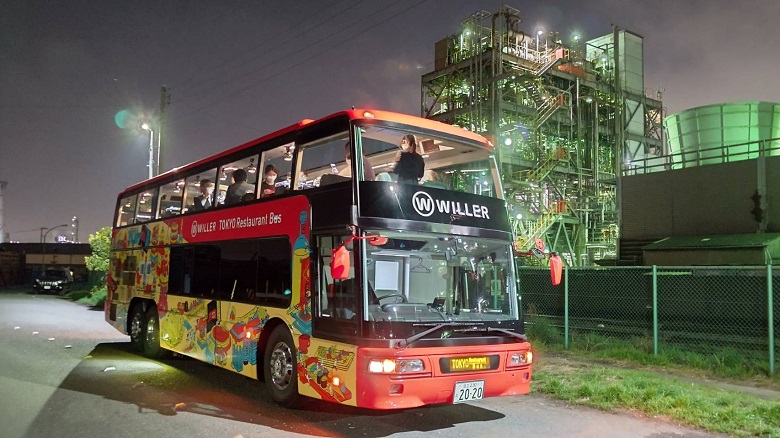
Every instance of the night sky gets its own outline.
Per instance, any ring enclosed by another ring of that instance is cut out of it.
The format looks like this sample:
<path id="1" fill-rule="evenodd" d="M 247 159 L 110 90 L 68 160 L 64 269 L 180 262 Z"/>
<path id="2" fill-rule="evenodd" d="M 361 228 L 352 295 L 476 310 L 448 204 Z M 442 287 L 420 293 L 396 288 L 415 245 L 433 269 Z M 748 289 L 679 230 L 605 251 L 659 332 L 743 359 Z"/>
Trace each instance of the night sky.
<path id="1" fill-rule="evenodd" d="M 611 33 L 613 24 L 644 36 L 645 86 L 651 94 L 663 87 L 663 102 L 668 114 L 710 103 L 752 100 L 780 102 L 780 25 L 780 0 L 733 1 L 717 0 L 476 1 L 446 0 L 224 1 L 79 1 L 1 0 L 0 5 L 0 180 L 8 183 L 4 200 L 4 228 L 13 241 L 38 242 L 41 228 L 67 223 L 76 215 L 80 220 L 79 240 L 86 243 L 89 234 L 111 224 L 117 192 L 147 177 L 149 134 L 138 127 L 145 117 L 154 117 L 159 113 L 161 85 L 169 87 L 172 98 L 168 111 L 168 135 L 163 164 L 165 171 L 242 143 L 305 118 L 318 118 L 353 106 L 378 108 L 420 115 L 420 76 L 433 70 L 434 42 L 457 32 L 462 21 L 478 10 L 497 11 L 503 3 L 520 10 L 526 34 L 540 28 L 559 31 L 563 40 L 578 32 L 585 40 Z M 115 114 L 127 110 L 126 129 L 117 126 Z"/>

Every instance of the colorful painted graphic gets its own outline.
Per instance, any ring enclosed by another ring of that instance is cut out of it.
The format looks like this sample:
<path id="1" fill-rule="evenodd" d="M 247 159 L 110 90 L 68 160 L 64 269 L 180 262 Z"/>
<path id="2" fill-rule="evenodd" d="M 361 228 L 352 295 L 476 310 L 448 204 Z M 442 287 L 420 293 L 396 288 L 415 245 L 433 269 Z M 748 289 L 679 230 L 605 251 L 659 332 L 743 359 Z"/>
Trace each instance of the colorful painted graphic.
<path id="1" fill-rule="evenodd" d="M 354 347 L 325 344 L 311 338 L 312 323 L 310 259 L 310 222 L 308 201 L 303 196 L 223 211 L 215 211 L 115 230 L 110 272 L 108 276 L 109 296 L 116 312 L 115 319 L 111 321 L 107 305 L 105 318 L 125 333 L 130 301 L 135 297 L 155 300 L 160 318 L 161 345 L 168 349 L 252 377 L 257 377 L 258 341 L 267 322 L 273 318 L 282 319 L 290 329 L 297 347 L 299 391 L 304 394 L 332 401 L 354 404 L 354 372 L 349 372 L 355 361 Z M 292 299 L 287 309 L 265 307 L 244 303 L 168 294 L 171 257 L 169 245 L 272 236 L 287 235 L 292 245 L 291 289 L 284 292 Z"/>

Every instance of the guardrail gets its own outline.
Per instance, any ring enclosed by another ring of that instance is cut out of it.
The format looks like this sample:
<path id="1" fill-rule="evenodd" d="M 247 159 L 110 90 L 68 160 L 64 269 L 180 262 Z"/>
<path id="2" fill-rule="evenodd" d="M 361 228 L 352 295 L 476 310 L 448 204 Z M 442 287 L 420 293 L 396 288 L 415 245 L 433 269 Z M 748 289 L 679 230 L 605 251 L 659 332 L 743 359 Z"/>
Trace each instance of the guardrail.
<path id="1" fill-rule="evenodd" d="M 623 175 L 641 174 L 693 167 L 754 159 L 764 156 L 780 155 L 780 138 L 772 138 L 763 140 L 698 149 L 684 150 L 672 154 L 633 160 L 629 163 L 623 163 Z"/>

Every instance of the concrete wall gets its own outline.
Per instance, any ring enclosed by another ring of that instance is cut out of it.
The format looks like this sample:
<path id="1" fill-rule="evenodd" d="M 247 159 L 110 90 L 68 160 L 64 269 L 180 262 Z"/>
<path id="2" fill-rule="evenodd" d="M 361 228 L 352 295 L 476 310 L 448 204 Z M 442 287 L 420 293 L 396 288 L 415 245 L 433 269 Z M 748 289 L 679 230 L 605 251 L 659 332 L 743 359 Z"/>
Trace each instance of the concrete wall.
<path id="1" fill-rule="evenodd" d="M 768 261 L 763 247 L 752 247 L 748 248 L 711 249 L 689 250 L 664 250 L 644 251 L 644 265 L 673 266 L 685 266 L 700 265 L 704 266 L 723 265 L 763 265 L 771 261 L 771 257 Z"/>
<path id="2" fill-rule="evenodd" d="M 622 218 L 621 239 L 640 240 L 658 239 L 671 236 L 693 236 L 711 234 L 737 234 L 758 232 L 759 226 L 751 212 L 755 205 L 751 198 L 759 186 L 759 159 L 712 165 L 622 177 Z M 780 157 L 767 157 L 765 161 L 765 185 L 766 189 L 765 210 L 768 220 L 766 231 L 773 232 L 780 231 Z"/>

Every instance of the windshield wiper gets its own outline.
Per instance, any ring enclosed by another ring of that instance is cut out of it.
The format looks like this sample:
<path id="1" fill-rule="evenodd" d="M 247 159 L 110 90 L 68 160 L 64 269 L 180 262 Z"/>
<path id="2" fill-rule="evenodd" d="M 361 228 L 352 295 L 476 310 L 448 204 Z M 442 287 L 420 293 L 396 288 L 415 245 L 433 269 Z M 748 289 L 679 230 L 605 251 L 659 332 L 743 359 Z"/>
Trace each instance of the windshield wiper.
<path id="1" fill-rule="evenodd" d="M 405 339 L 399 340 L 395 347 L 398 348 L 406 348 L 412 343 L 428 335 L 445 327 L 448 327 L 465 325 L 464 323 L 454 322 L 447 322 L 445 323 L 438 324 L 431 328 Z M 468 325 L 472 325 L 469 322 Z"/>

